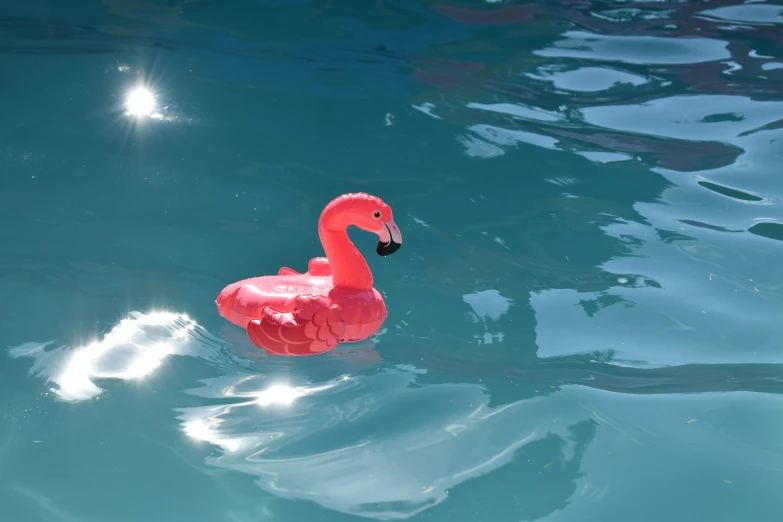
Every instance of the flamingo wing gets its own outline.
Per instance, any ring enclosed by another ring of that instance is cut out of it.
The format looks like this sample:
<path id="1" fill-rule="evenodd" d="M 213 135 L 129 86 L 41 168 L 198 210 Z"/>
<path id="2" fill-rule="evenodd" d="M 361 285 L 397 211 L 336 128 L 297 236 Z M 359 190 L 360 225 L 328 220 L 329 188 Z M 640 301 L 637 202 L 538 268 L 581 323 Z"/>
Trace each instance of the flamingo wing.
<path id="1" fill-rule="evenodd" d="M 252 343 L 274 355 L 298 356 L 322 353 L 335 347 L 340 341 L 345 331 L 345 323 L 342 310 L 338 305 L 333 304 L 327 296 L 301 295 L 296 297 L 293 311 L 284 313 L 268 307 L 263 310 L 261 318 L 250 322 L 246 328 L 248 336 Z"/>

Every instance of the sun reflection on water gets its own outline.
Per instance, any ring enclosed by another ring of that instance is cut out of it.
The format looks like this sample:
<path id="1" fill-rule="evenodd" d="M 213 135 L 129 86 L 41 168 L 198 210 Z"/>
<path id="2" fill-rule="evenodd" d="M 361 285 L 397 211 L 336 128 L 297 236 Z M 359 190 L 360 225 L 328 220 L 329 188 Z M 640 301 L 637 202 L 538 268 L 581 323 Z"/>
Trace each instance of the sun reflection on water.
<path id="1" fill-rule="evenodd" d="M 117 379 L 127 381 L 137 381 L 149 376 L 158 368 L 166 357 L 176 354 L 204 354 L 211 349 L 193 336 L 198 325 L 186 315 L 168 312 L 152 312 L 145 314 L 133 311 L 128 318 L 122 320 L 99 340 L 74 348 L 63 346 L 48 349 L 54 342 L 38 343 L 28 343 L 11 349 L 9 355 L 14 358 L 31 357 L 35 360 L 30 372 L 47 378 L 54 386 L 53 392 L 60 398 L 67 401 L 76 401 L 92 399 L 104 391 L 95 383 L 95 379 Z M 200 336 L 206 339 L 208 335 L 201 331 Z"/>
<path id="2" fill-rule="evenodd" d="M 154 93 L 145 87 L 138 87 L 128 93 L 125 104 L 128 116 L 139 117 L 153 117 L 156 112 L 157 102 Z"/>

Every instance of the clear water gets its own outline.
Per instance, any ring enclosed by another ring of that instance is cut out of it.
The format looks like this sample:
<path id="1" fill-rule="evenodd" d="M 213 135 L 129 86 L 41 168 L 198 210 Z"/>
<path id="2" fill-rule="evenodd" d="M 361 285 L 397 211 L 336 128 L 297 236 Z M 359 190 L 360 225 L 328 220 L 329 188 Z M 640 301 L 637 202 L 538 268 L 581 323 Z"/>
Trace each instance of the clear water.
<path id="1" fill-rule="evenodd" d="M 393 0 L 189 1 L 64 1 L 3 2 L 0 29 L 0 382 L 0 519 L 13 522 L 260 521 L 403 519 L 435 521 L 779 521 L 783 480 L 783 268 L 783 182 L 783 6 L 764 2 L 470 2 Z M 402 250 L 387 259 L 373 255 L 376 239 L 351 231 L 387 300 L 390 315 L 379 337 L 316 358 L 267 358 L 215 312 L 214 297 L 227 283 L 290 266 L 300 270 L 321 251 L 316 232 L 318 215 L 329 199 L 349 191 L 368 191 L 390 202 L 405 239 Z M 124 114 L 127 93 L 142 83 L 155 93 L 157 107 L 135 117 Z"/>

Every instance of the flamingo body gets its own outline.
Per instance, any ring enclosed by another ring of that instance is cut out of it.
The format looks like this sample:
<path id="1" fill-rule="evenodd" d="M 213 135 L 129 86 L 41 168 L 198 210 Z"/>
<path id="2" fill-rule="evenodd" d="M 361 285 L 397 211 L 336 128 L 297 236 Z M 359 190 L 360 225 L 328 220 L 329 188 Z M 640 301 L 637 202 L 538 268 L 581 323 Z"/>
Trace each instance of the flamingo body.
<path id="1" fill-rule="evenodd" d="M 352 224 L 379 234 L 381 238 L 377 251 L 381 256 L 397 251 L 401 243 L 401 236 L 391 217 L 391 210 L 378 198 L 364 194 L 349 194 L 336 199 L 325 208 L 319 223 L 319 233 L 328 256 L 311 259 L 306 273 L 301 274 L 287 267 L 280 268 L 277 276 L 264 276 L 245 279 L 226 286 L 217 297 L 216 302 L 219 313 L 230 322 L 245 329 L 251 342 L 271 354 L 294 356 L 322 353 L 331 349 L 341 342 L 356 342 L 366 339 L 379 331 L 387 315 L 386 305 L 380 293 L 372 287 L 372 277 L 365 261 L 347 237 L 346 226 Z"/>

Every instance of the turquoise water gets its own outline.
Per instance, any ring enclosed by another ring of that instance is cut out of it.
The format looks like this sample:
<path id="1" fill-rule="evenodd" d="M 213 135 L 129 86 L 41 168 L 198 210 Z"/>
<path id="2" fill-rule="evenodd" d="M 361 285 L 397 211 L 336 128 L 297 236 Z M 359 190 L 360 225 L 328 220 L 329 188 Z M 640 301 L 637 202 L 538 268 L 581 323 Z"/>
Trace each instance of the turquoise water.
<path id="1" fill-rule="evenodd" d="M 774 521 L 783 513 L 783 322 L 783 183 L 783 6 L 764 2 L 495 2 L 314 0 L 249 2 L 121 0 L 66 2 L 34 0 L 0 9 L 0 294 L 0 519 L 15 522 L 209 522 L 397 520 L 519 522 Z M 319 212 L 332 197 L 352 190 L 373 193 L 391 205 L 405 241 L 400 251 L 384 259 L 373 254 L 378 239 L 352 229 L 351 236 L 366 257 L 390 311 L 383 330 L 374 339 L 307 359 L 268 357 L 216 313 L 214 298 L 229 283 L 290 266 L 298 271 L 322 252 L 316 231 Z M 129 94 L 141 85 L 153 94 L 155 106 L 126 105 Z"/>

